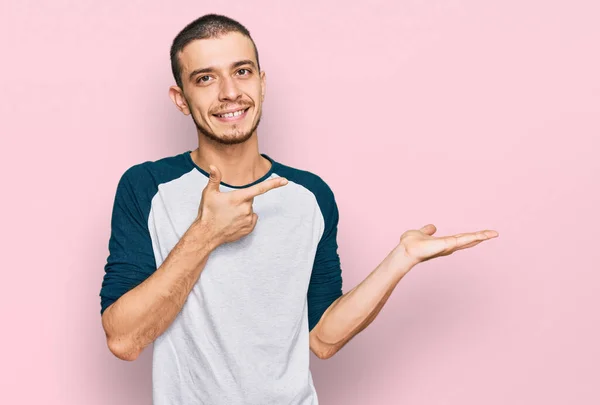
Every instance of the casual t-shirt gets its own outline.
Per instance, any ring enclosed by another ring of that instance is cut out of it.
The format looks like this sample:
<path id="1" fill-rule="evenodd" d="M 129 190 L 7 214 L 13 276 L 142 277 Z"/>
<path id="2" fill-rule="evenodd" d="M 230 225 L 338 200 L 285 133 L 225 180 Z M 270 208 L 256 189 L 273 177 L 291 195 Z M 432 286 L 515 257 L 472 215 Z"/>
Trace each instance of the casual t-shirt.
<path id="1" fill-rule="evenodd" d="M 261 155 L 271 162 L 271 169 L 254 183 L 239 187 L 221 183 L 221 192 L 247 187 L 273 177 L 286 177 L 288 184 L 253 198 L 253 210 L 259 217 L 253 232 L 233 242 L 222 244 L 210 253 L 205 266 L 179 314 L 165 332 L 156 339 L 153 346 L 153 405 L 317 405 L 318 401 L 309 367 L 309 333 L 325 311 L 342 293 L 342 281 L 337 242 L 338 209 L 332 191 L 318 175 L 278 163 L 266 154 Z M 109 250 L 101 292 L 101 313 L 126 292 L 140 284 L 157 269 L 197 217 L 201 195 L 210 175 L 196 165 L 188 152 L 135 165 L 124 172 L 117 186 L 112 215 Z"/>

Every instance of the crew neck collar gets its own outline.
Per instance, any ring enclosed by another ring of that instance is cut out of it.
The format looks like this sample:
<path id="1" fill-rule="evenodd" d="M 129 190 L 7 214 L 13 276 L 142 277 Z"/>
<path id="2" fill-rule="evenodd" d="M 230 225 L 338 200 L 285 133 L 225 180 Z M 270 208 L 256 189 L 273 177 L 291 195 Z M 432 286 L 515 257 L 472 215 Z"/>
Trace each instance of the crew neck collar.
<path id="1" fill-rule="evenodd" d="M 268 160 L 271 164 L 270 169 L 263 176 L 251 183 L 241 186 L 237 186 L 231 185 L 221 181 L 220 184 L 226 187 L 234 189 L 241 189 L 250 187 L 263 181 L 269 178 L 274 172 L 277 162 L 270 157 L 266 154 L 260 152 L 260 155 Z M 187 161 L 196 169 L 209 179 L 210 174 L 204 170 L 195 163 L 191 157 L 191 149 L 183 153 Z"/>

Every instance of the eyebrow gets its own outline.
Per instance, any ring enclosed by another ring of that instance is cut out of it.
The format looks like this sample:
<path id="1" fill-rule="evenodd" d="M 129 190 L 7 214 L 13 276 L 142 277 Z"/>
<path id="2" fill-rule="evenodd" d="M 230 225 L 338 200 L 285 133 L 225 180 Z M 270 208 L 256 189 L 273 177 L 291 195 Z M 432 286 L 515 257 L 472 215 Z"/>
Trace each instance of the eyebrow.
<path id="1" fill-rule="evenodd" d="M 188 79 L 192 80 L 194 76 L 198 75 L 198 74 L 214 72 L 216 69 L 213 67 L 206 67 L 208 68 L 197 69 L 191 72 Z M 231 64 L 230 68 L 232 69 L 245 65 L 250 65 L 254 68 L 256 69 L 256 67 L 255 63 L 251 60 L 241 60 Z"/>

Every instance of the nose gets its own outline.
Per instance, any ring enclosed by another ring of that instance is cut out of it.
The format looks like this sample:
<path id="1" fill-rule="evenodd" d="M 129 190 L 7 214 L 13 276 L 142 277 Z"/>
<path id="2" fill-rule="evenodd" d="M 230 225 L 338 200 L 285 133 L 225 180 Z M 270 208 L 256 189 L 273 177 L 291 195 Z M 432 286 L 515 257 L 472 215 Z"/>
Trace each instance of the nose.
<path id="1" fill-rule="evenodd" d="M 234 79 L 229 77 L 225 77 L 221 82 L 219 98 L 222 101 L 235 101 L 241 96 L 241 92 L 238 87 Z"/>

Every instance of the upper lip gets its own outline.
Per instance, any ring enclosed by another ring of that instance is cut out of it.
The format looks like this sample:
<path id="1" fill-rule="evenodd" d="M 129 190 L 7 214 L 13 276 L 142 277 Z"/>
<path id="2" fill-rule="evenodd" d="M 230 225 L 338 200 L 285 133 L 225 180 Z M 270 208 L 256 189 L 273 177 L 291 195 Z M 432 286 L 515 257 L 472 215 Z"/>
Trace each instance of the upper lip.
<path id="1" fill-rule="evenodd" d="M 245 110 L 250 107 L 246 106 L 242 106 L 244 107 L 239 107 L 237 108 L 224 111 L 215 113 L 214 115 L 222 115 L 226 114 L 231 113 L 242 110 Z"/>

